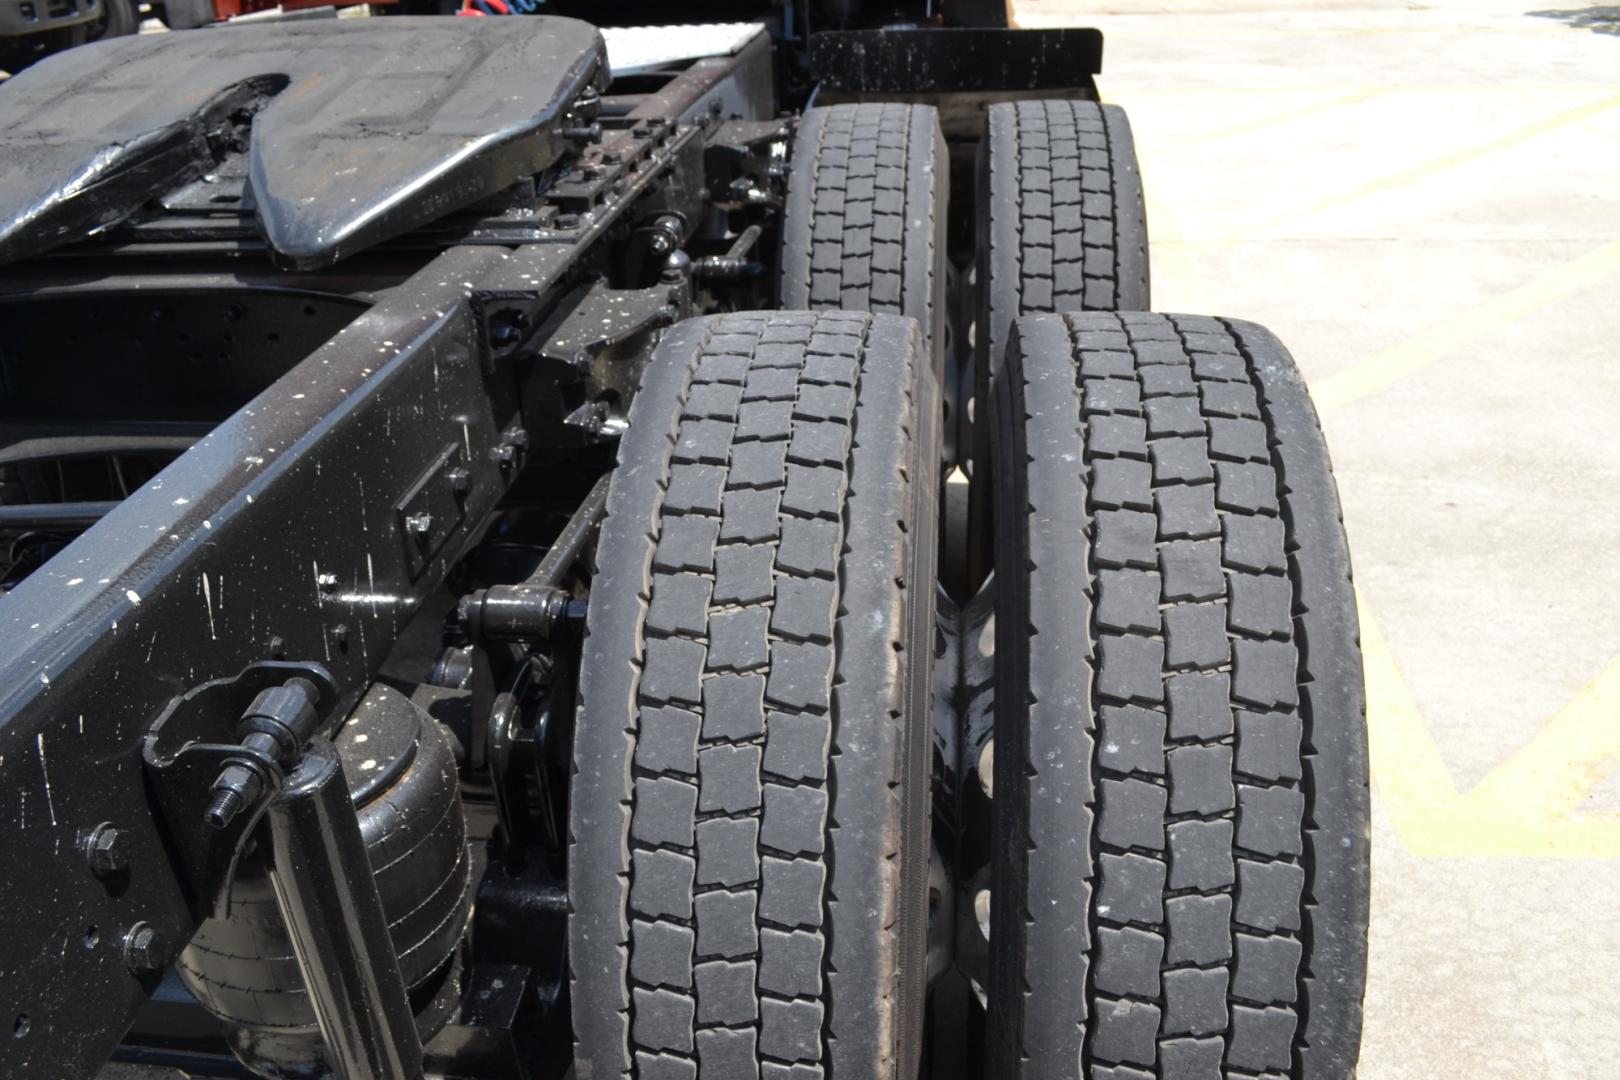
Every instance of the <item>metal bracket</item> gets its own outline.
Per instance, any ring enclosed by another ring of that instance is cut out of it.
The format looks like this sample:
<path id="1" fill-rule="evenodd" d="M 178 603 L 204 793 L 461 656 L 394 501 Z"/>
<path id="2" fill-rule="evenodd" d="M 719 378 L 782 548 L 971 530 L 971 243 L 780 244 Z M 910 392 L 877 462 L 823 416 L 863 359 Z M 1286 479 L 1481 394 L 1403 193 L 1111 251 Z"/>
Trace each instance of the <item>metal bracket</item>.
<path id="1" fill-rule="evenodd" d="M 445 542 L 462 522 L 468 485 L 468 473 L 456 459 L 462 447 L 452 442 L 445 447 L 396 505 L 396 514 L 403 536 L 406 565 L 412 581 L 420 578 Z"/>
<path id="2" fill-rule="evenodd" d="M 170 850 L 186 885 L 192 913 L 197 920 L 228 911 L 230 885 L 241 850 L 268 806 L 279 793 L 282 769 L 264 750 L 243 745 L 235 725 L 261 692 L 301 678 L 317 689 L 316 712 L 325 720 L 339 697 L 335 683 L 324 667 L 313 663 L 266 661 L 250 665 L 236 676 L 207 682 L 172 700 L 155 721 L 145 739 L 142 759 L 167 826 Z M 252 769 L 267 781 L 256 797 L 219 828 L 204 828 L 205 813 L 214 798 L 214 783 L 224 769 L 234 764 Z"/>
<path id="3" fill-rule="evenodd" d="M 669 325 L 677 316 L 670 286 L 662 285 L 642 289 L 618 290 L 599 285 L 586 290 L 578 302 L 550 328 L 541 355 L 547 359 L 584 371 L 589 371 L 593 358 L 609 348 L 645 331 Z"/>

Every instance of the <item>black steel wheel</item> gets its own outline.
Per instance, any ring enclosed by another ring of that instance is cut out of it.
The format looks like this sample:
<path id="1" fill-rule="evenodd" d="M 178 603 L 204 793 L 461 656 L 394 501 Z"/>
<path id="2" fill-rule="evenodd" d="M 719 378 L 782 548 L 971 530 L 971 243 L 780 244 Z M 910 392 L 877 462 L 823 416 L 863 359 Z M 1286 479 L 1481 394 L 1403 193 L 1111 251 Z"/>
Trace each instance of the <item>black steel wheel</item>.
<path id="1" fill-rule="evenodd" d="M 1101 313 L 1026 317 L 1015 322 L 993 404 L 997 622 L 993 885 L 989 997 L 990 1075 L 1007 1078 L 1349 1077 L 1358 1053 L 1368 916 L 1368 780 L 1361 665 L 1347 549 L 1326 448 L 1307 391 L 1287 351 L 1262 327 L 1204 317 Z"/>
<path id="2" fill-rule="evenodd" d="M 601 532 L 583 658 L 572 792 L 570 866 L 572 1000 L 579 1074 L 602 1078 L 866 1076 L 910 1080 L 916 1069 L 925 978 L 938 389 L 916 322 L 873 314 L 767 312 L 710 317 L 679 324 L 658 347 L 631 408 Z"/>

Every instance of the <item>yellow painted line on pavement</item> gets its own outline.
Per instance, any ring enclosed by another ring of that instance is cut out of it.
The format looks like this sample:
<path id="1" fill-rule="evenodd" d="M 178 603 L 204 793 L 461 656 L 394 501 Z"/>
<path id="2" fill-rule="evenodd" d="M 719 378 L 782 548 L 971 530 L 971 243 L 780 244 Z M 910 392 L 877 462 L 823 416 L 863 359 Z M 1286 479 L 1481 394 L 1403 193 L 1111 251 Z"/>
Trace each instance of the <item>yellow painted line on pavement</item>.
<path id="1" fill-rule="evenodd" d="M 1404 846 L 1415 855 L 1441 857 L 1509 857 L 1620 860 L 1620 813 L 1576 811 L 1578 804 L 1620 759 L 1620 661 L 1615 662 L 1564 707 L 1529 742 L 1468 792 L 1460 795 L 1365 599 L 1358 596 L 1366 684 L 1369 745 L 1372 780 Z"/>
<path id="2" fill-rule="evenodd" d="M 1358 592 L 1358 613 L 1363 657 L 1371 769 L 1381 794 L 1407 818 L 1452 805 L 1459 795 L 1376 620 Z"/>
<path id="3" fill-rule="evenodd" d="M 1601 284 L 1620 268 L 1620 239 L 1600 245 L 1577 258 L 1506 293 L 1432 325 L 1408 339 L 1354 363 L 1311 384 L 1311 393 L 1319 412 L 1327 412 L 1360 399 L 1443 358 L 1453 355 L 1486 335 L 1530 315 L 1579 290 Z"/>
<path id="4" fill-rule="evenodd" d="M 1349 190 L 1329 195 L 1281 213 L 1262 223 L 1244 225 L 1222 238 L 1220 242 L 1229 243 L 1263 238 L 1279 226 L 1349 204 L 1369 196 L 1403 187 L 1446 170 L 1519 145 L 1539 137 L 1588 120 L 1620 106 L 1620 94 L 1611 94 L 1598 100 L 1527 125 L 1505 135 L 1453 151 L 1375 179 Z"/>
<path id="5" fill-rule="evenodd" d="M 1575 811 L 1620 757 L 1620 660 L 1616 661 L 1582 690 L 1522 748 L 1471 791 L 1469 797 L 1483 804 L 1536 806 L 1556 815 Z"/>
<path id="6" fill-rule="evenodd" d="M 1389 92 L 1387 88 L 1371 88 L 1304 105 L 1218 130 L 1180 144 L 1181 147 L 1202 145 L 1263 130 L 1336 109 L 1352 106 Z"/>

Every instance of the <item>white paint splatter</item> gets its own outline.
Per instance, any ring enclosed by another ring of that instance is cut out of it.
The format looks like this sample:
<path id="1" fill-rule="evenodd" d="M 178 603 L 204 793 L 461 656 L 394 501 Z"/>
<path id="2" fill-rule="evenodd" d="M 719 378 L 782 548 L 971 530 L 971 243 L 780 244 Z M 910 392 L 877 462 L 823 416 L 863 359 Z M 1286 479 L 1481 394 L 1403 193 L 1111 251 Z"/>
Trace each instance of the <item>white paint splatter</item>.
<path id="1" fill-rule="evenodd" d="M 210 630 L 211 640 L 217 640 L 217 635 L 214 618 L 210 585 L 208 574 L 204 572 L 201 578 L 203 592 Z"/>
<path id="2" fill-rule="evenodd" d="M 54 800 L 48 770 L 47 761 L 42 732 L 36 734 L 36 742 L 44 783 L 45 793 L 50 820 L 52 827 L 57 826 L 57 820 L 54 810 Z"/>

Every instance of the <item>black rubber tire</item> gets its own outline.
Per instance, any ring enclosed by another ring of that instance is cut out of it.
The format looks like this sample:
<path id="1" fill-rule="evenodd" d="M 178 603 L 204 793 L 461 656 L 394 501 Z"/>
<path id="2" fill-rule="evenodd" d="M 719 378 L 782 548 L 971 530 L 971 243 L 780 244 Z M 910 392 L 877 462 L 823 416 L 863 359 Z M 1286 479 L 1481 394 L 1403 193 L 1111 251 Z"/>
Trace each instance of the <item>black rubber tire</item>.
<path id="1" fill-rule="evenodd" d="M 905 1078 L 916 1071 L 925 980 L 938 388 L 914 320 L 865 314 L 771 312 L 717 316 L 678 324 L 656 350 L 631 409 L 601 533 L 587 624 L 574 759 L 570 863 L 572 996 L 578 1073 L 588 1077 L 689 1078 Z"/>
<path id="2" fill-rule="evenodd" d="M 801 118 L 792 151 L 782 232 L 780 304 L 785 309 L 866 311 L 917 318 L 937 364 L 943 353 L 947 307 L 946 237 L 949 167 L 947 151 L 936 110 L 933 106 L 877 103 L 840 105 L 808 109 Z"/>
<path id="3" fill-rule="evenodd" d="M 139 21 L 133 0 L 103 0 L 103 13 L 98 19 L 89 24 L 87 39 L 92 41 L 134 34 L 138 29 Z"/>
<path id="4" fill-rule="evenodd" d="M 979 159 L 977 280 L 979 301 L 975 338 L 978 346 L 976 400 L 983 401 L 1005 351 L 1012 320 L 1024 314 L 1096 310 L 1147 310 L 1151 304 L 1144 195 L 1129 121 L 1120 107 L 1081 100 L 1038 100 L 991 105 Z"/>
<path id="5" fill-rule="evenodd" d="M 973 467 L 983 469 L 990 436 L 985 420 L 992 379 L 1004 356 L 1013 320 L 1025 314 L 1094 310 L 1148 310 L 1150 298 L 1145 201 L 1129 122 L 1122 108 L 1081 100 L 1037 100 L 991 105 L 978 155 L 973 362 L 960 369 L 954 396 L 967 407 L 959 408 L 953 443 L 972 448 Z M 974 485 L 969 514 L 968 574 L 972 582 L 982 580 L 990 558 L 983 548 L 992 529 L 987 485 Z"/>
<path id="6" fill-rule="evenodd" d="M 996 521 L 997 657 L 990 1075 L 1008 1078 L 1348 1077 L 1358 1054 L 1366 955 L 1369 838 L 1368 773 L 1360 652 L 1349 559 L 1327 453 L 1307 391 L 1287 351 L 1262 327 L 1202 317 L 1094 313 L 1027 317 L 1016 322 L 993 404 Z"/>

